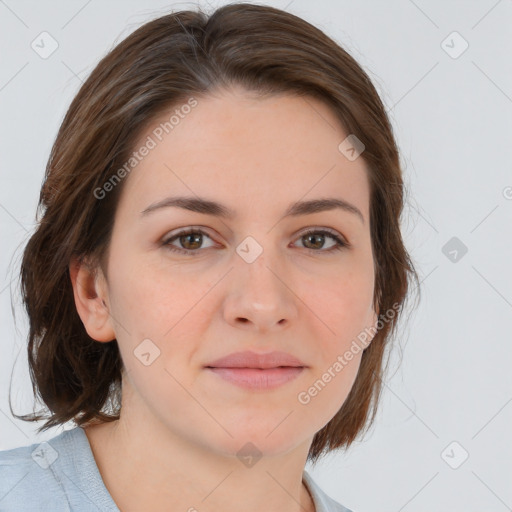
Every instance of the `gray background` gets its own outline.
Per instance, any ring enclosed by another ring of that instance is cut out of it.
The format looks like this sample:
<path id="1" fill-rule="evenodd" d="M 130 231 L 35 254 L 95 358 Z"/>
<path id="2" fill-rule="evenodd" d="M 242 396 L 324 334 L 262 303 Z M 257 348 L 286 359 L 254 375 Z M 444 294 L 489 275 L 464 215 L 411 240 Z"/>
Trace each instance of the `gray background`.
<path id="1" fill-rule="evenodd" d="M 512 386 L 511 357 L 512 283 L 510 229 L 512 225 L 512 38 L 512 0 L 434 1 L 393 0 L 389 2 L 277 0 L 267 3 L 305 18 L 342 44 L 368 72 L 387 107 L 401 151 L 409 191 L 403 226 L 405 239 L 421 277 L 422 301 L 402 329 L 384 391 L 377 423 L 363 441 L 355 443 L 347 453 L 333 454 L 308 470 L 323 489 L 335 499 L 358 512 L 383 511 L 504 511 L 512 508 Z M 81 84 L 104 54 L 141 24 L 174 9 L 195 8 L 192 2 L 62 0 L 48 2 L 0 0 L 1 65 L 0 70 L 0 148 L 1 162 L 0 217 L 2 248 L 0 264 L 1 337 L 0 380 L 0 450 L 43 441 L 62 431 L 62 427 L 37 436 L 34 425 L 11 418 L 7 397 L 12 372 L 12 398 L 17 413 L 29 413 L 33 404 L 25 350 L 27 326 L 15 287 L 21 249 L 34 227 L 36 205 L 45 165 L 54 139 L 67 107 Z M 59 43 L 56 51 L 44 60 L 30 46 L 45 30 Z M 210 2 L 213 8 L 227 2 Z"/>

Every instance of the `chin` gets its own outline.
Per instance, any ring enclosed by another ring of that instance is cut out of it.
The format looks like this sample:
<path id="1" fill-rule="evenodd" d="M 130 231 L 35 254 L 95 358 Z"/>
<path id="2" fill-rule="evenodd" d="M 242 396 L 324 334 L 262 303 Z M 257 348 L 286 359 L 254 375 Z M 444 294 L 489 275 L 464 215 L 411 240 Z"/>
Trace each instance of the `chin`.
<path id="1" fill-rule="evenodd" d="M 271 427 L 261 423 L 259 427 L 252 424 L 239 423 L 231 427 L 227 427 L 228 431 L 232 434 L 233 438 L 224 437 L 223 445 L 226 451 L 233 455 L 245 450 L 250 452 L 253 451 L 257 454 L 269 456 L 285 454 L 302 442 L 302 437 L 291 430 L 291 424 L 285 425 L 287 420 L 280 424 L 283 418 L 276 422 L 273 422 Z"/>

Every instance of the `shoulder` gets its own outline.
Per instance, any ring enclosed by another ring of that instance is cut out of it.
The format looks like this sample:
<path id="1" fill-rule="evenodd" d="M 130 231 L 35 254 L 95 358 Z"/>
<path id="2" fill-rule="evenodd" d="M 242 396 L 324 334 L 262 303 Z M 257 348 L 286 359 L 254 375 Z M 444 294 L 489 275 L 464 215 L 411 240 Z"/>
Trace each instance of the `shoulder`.
<path id="1" fill-rule="evenodd" d="M 61 506 L 61 496 L 59 480 L 54 471 L 54 462 L 61 454 L 53 447 L 56 437 L 48 441 L 6 450 L 0 452 L 0 510 L 49 510 L 56 505 L 60 506 L 60 510 L 71 510 Z"/>
<path id="2" fill-rule="evenodd" d="M 353 511 L 345 507 L 333 499 L 324 492 L 308 473 L 304 469 L 303 475 L 303 479 L 306 484 L 315 504 L 316 512 L 353 512 Z"/>
<path id="3" fill-rule="evenodd" d="M 73 510 L 95 511 L 103 509 L 95 501 L 95 489 L 89 485 L 94 469 L 91 464 L 94 460 L 91 454 L 87 452 L 88 442 L 82 428 L 76 427 L 70 430 L 66 430 L 49 440 L 12 449 L 0 451 L 0 511 L 50 511 L 67 512 Z"/>

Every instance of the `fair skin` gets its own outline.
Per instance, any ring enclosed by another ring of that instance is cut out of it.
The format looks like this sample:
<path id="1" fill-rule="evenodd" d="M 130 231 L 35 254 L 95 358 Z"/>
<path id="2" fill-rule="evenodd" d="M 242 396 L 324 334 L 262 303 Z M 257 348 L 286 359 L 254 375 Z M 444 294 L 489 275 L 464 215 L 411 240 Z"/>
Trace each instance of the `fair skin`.
<path id="1" fill-rule="evenodd" d="M 301 479 L 313 436 L 339 411 L 357 376 L 362 350 L 307 404 L 299 403 L 297 395 L 310 387 L 349 347 L 355 336 L 378 321 L 372 306 L 374 272 L 369 223 L 369 187 L 364 159 L 348 160 L 337 147 L 347 137 L 332 111 L 316 99 L 284 95 L 259 99 L 239 88 L 199 98 L 197 106 L 142 160 L 126 179 L 115 219 L 106 274 L 92 274 L 86 265 L 69 265 L 77 310 L 89 335 L 99 342 L 117 341 L 124 365 L 121 416 L 114 422 L 85 428 L 104 483 L 122 512 L 139 510 L 170 511 L 314 511 L 313 502 Z M 273 390 L 244 390 L 205 370 L 206 363 L 240 350 L 288 352 L 308 365 L 297 378 Z M 153 203 L 177 195 L 204 198 L 221 203 L 236 212 L 232 220 L 169 206 L 144 215 L 140 213 Z M 341 208 L 282 218 L 290 203 L 321 198 L 341 198 L 358 208 L 364 218 Z M 264 251 L 250 264 L 235 251 L 248 235 L 257 241 Z M 161 353 L 150 365 L 144 365 L 134 352 L 143 339 L 150 339 Z M 330 229 L 351 245 L 340 250 L 330 250 L 336 243 L 328 234 L 318 240 L 303 235 L 308 228 Z M 178 255 L 162 243 L 191 225 L 206 233 L 199 242 L 186 236 L 175 238 L 171 246 L 191 253 Z M 251 468 L 242 463 L 236 453 L 250 441 L 263 456 Z M 170 118 L 167 112 L 140 138 L 141 144 L 158 124 Z"/>

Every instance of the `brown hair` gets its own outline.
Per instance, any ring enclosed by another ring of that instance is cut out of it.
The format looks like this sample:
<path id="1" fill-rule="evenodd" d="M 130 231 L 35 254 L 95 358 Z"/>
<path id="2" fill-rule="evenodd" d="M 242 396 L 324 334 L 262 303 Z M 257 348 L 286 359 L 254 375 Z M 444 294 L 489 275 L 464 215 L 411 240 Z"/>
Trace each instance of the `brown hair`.
<path id="1" fill-rule="evenodd" d="M 400 218 L 403 206 L 403 185 L 399 155 L 386 111 L 369 77 L 349 54 L 324 33 L 301 18 L 272 7 L 241 3 L 221 7 L 208 16 L 202 12 L 184 11 L 171 13 L 144 24 L 108 53 L 93 70 L 70 105 L 51 150 L 38 205 L 37 228 L 24 249 L 20 272 L 22 296 L 29 319 L 28 361 L 34 395 L 39 394 L 51 415 L 15 415 L 25 421 L 47 420 L 38 432 L 72 420 L 78 425 L 119 419 L 122 362 L 116 340 L 102 344 L 88 336 L 77 312 L 68 267 L 73 257 L 92 260 L 104 268 L 115 214 L 123 183 L 119 183 L 101 200 L 92 192 L 103 186 L 128 159 L 138 138 L 151 120 L 192 95 L 201 96 L 232 83 L 261 94 L 291 93 L 321 99 L 335 112 L 347 134 L 354 134 L 365 146 L 363 157 L 369 169 L 370 195 L 370 225 L 375 266 L 374 304 L 376 312 L 387 312 L 406 300 L 411 277 L 419 280 L 401 237 Z M 350 446 L 359 433 L 373 425 L 382 387 L 384 354 L 402 311 L 397 311 L 393 318 L 385 320 L 369 346 L 365 349 L 354 385 L 340 410 L 315 436 L 307 458 L 314 462 L 324 452 Z"/>

